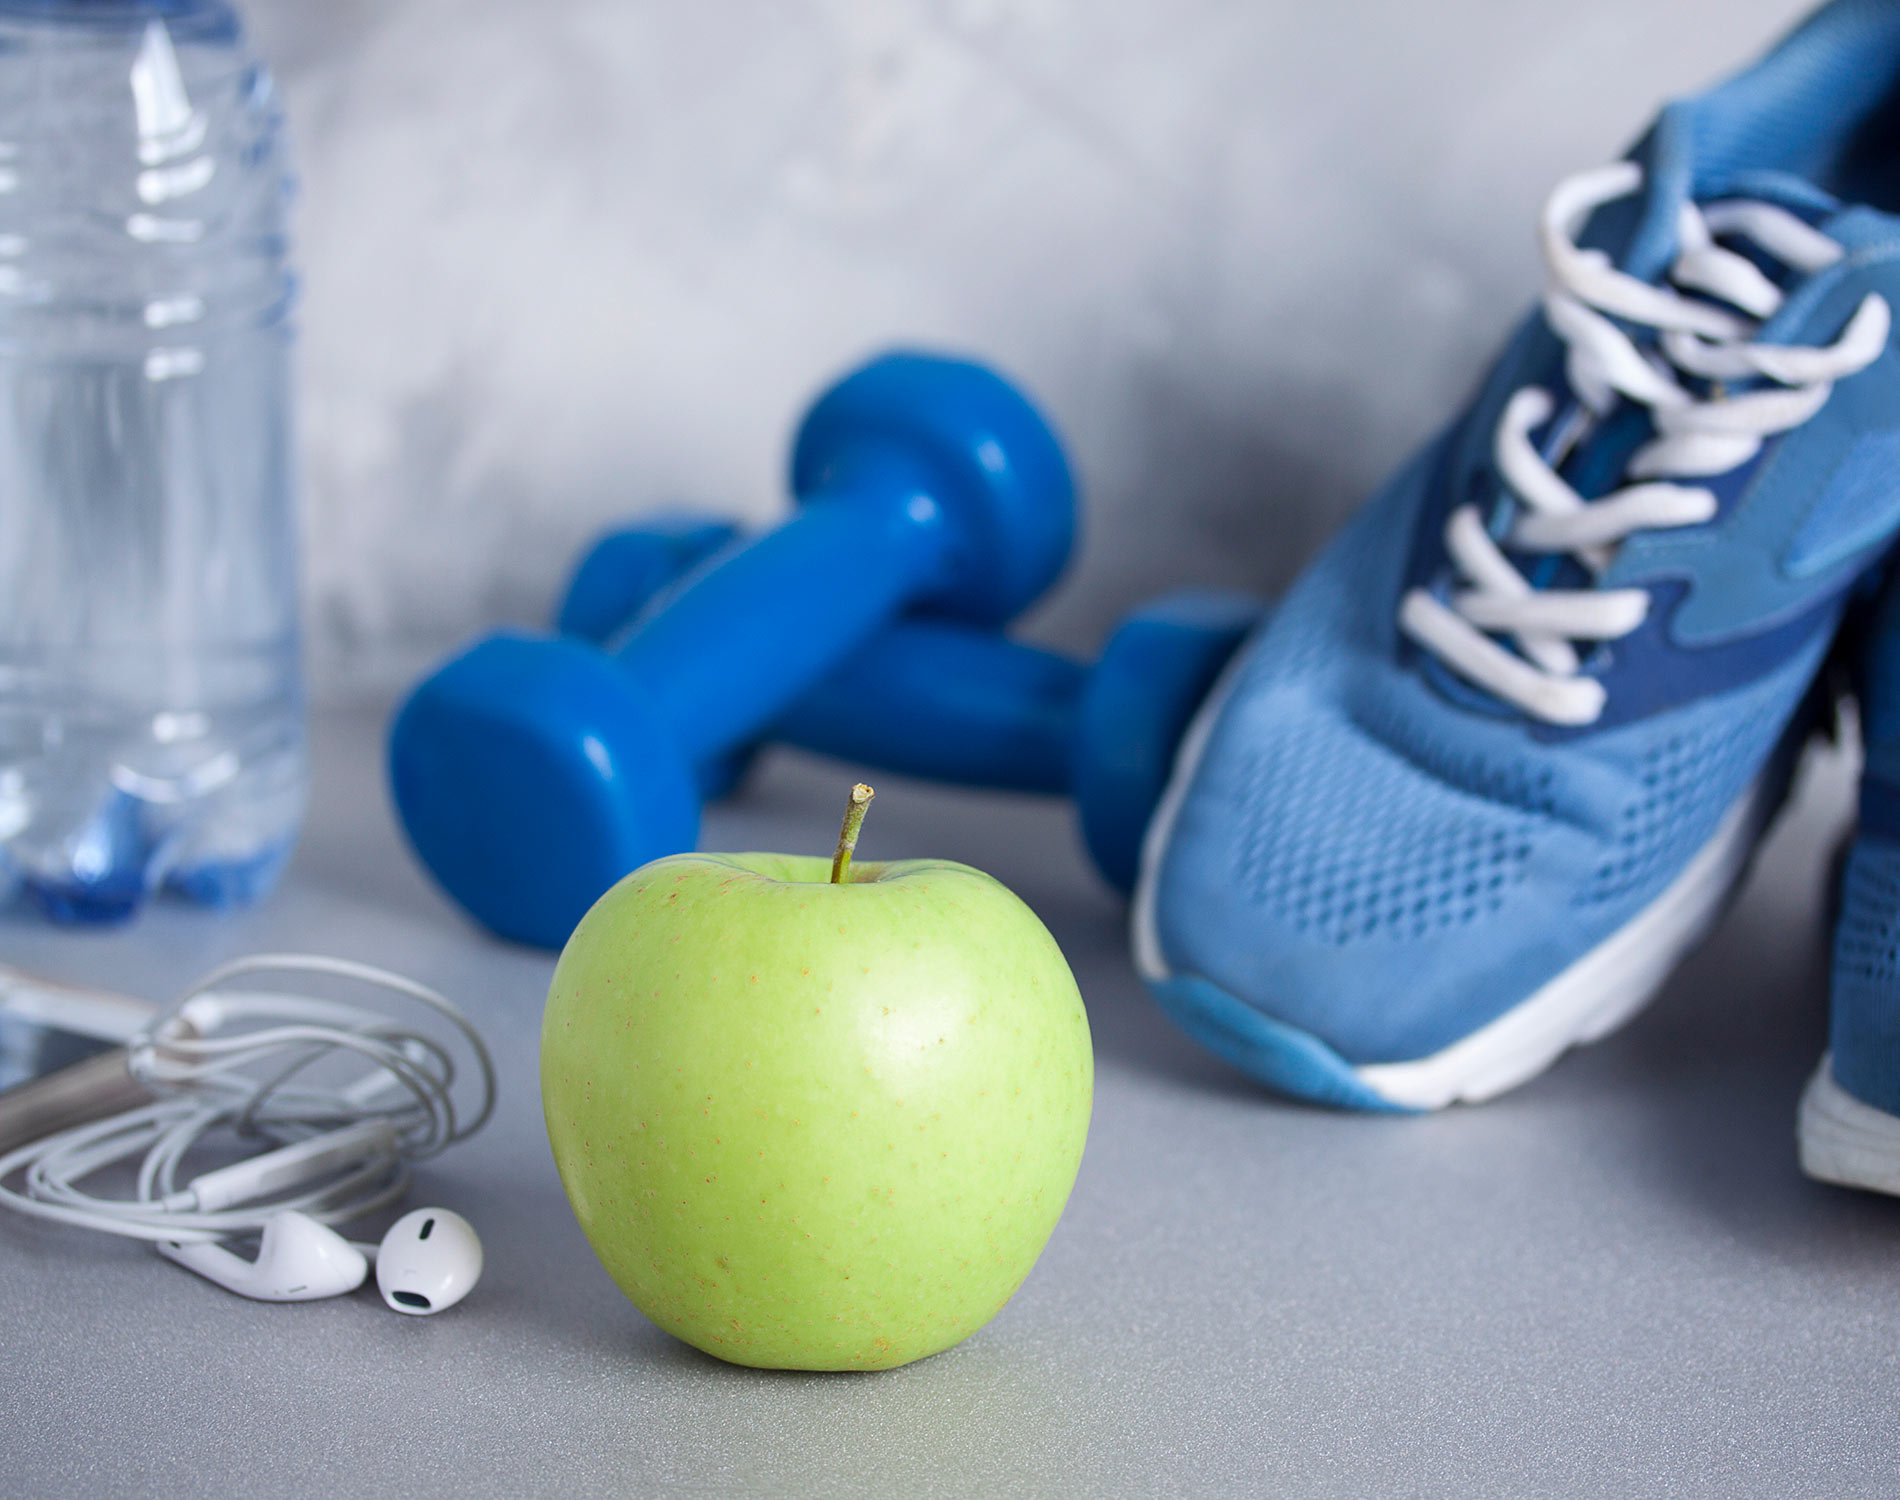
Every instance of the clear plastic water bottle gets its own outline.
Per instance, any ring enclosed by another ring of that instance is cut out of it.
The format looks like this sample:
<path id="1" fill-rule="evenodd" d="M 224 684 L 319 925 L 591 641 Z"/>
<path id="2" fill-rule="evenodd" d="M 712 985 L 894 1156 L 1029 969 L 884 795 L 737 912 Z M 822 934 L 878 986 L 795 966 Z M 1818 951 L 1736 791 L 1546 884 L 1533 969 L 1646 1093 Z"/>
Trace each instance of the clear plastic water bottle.
<path id="1" fill-rule="evenodd" d="M 294 282 L 287 263 L 286 212 L 290 180 L 280 105 L 227 0 L 0 0 L 0 899 L 23 898 L 58 920 L 123 918 L 161 887 L 212 906 L 250 901 L 269 889 L 288 857 L 302 815 L 306 775 L 299 651 L 289 363 Z"/>

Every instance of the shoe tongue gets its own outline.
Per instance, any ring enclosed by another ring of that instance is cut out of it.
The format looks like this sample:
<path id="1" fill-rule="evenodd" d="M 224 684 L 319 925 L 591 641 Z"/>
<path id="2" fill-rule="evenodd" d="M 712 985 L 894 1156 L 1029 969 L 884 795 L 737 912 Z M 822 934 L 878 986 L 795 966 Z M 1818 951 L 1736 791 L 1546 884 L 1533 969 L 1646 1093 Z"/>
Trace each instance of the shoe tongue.
<path id="1" fill-rule="evenodd" d="M 1623 271 L 1651 283 L 1663 279 L 1679 250 L 1678 221 L 1683 202 L 1691 200 L 1704 203 L 1723 198 L 1744 198 L 1776 204 L 1832 233 L 1828 223 L 1845 213 L 1838 199 L 1796 173 L 1775 169 L 1712 172 L 1698 169 L 1691 146 L 1693 130 L 1680 105 L 1671 105 L 1632 155 L 1645 167 L 1645 187 L 1618 259 Z"/>
<path id="2" fill-rule="evenodd" d="M 1688 125 L 1679 104 L 1666 107 L 1656 124 L 1631 155 L 1644 168 L 1644 190 L 1635 204 L 1634 223 L 1616 259 L 1622 271 L 1646 282 L 1660 281 L 1677 255 L 1679 209 L 1694 193 L 1695 183 Z M 1618 209 L 1629 210 L 1613 203 L 1601 212 L 1605 218 Z"/>

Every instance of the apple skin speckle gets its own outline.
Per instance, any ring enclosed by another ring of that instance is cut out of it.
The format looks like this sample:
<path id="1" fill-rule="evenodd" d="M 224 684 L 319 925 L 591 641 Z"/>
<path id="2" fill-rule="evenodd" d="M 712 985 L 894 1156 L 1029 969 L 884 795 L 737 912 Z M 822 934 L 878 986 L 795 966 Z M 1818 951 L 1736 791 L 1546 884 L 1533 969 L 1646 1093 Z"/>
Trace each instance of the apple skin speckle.
<path id="1" fill-rule="evenodd" d="M 890 1368 L 945 1349 L 988 1323 L 1029 1273 L 1065 1207 L 1086 1141 L 1094 1069 L 1086 1013 L 1060 949 L 1028 907 L 990 876 L 950 862 L 859 863 L 848 885 L 828 884 L 829 859 L 761 854 L 672 856 L 645 867 L 602 897 L 568 942 L 551 985 L 542 1038 L 543 1099 L 553 1153 L 579 1222 L 603 1264 L 635 1305 L 667 1331 L 724 1360 L 761 1367 L 827 1370 Z M 933 1147 L 916 1158 L 896 1153 L 897 1132 L 916 1128 Z"/>

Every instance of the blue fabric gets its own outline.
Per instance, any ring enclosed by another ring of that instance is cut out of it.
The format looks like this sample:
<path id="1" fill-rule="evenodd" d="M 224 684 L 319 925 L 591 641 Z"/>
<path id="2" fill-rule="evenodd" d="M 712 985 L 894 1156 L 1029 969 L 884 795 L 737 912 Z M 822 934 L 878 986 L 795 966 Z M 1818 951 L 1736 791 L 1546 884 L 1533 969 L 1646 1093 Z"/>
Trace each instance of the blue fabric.
<path id="1" fill-rule="evenodd" d="M 1891 428 L 1857 435 L 1843 454 L 1838 481 L 1825 487 L 1823 495 L 1790 543 L 1782 566 L 1793 577 L 1808 577 L 1833 567 L 1871 546 L 1881 545 L 1900 521 L 1900 486 L 1894 479 L 1900 472 L 1900 429 Z"/>
<path id="2" fill-rule="evenodd" d="M 1848 1093 L 1875 1107 L 1900 1116 L 1900 843 L 1862 831 L 1849 857 L 1842 888 L 1842 907 L 1835 932 L 1832 956 L 1830 1010 L 1830 1048 L 1834 1078 Z"/>
<path id="3" fill-rule="evenodd" d="M 1842 168 L 1854 165 L 1850 146 L 1869 115 L 1887 100 L 1900 73 L 1900 7 L 1887 0 L 1838 0 L 1817 10 L 1757 64 L 1704 94 L 1673 104 L 1665 113 L 1674 156 L 1683 162 L 1698 190 L 1744 171 L 1781 170 L 1832 189 Z"/>
<path id="4" fill-rule="evenodd" d="M 1877 598 L 1854 664 L 1864 750 L 1859 827 L 1843 874 L 1830 971 L 1830 1050 L 1835 1080 L 1854 1097 L 1890 1113 L 1900 1114 L 1900 580 L 1889 583 Z"/>
<path id="5" fill-rule="evenodd" d="M 1882 566 L 1900 522 L 1900 360 L 1892 352 L 1838 385 L 1821 414 L 1714 483 L 1721 507 L 1708 524 L 1640 534 L 1622 547 L 1602 586 L 1647 588 L 1653 607 L 1644 628 L 1590 656 L 1609 703 L 1598 723 L 1572 731 L 1537 723 L 1465 682 L 1399 635 L 1396 612 L 1407 586 L 1451 587 L 1441 532 L 1452 508 L 1473 502 L 1501 523 L 1515 505 L 1490 460 L 1498 416 L 1514 391 L 1539 385 L 1566 402 L 1561 346 L 1534 313 L 1519 330 L 1461 418 L 1392 480 L 1309 568 L 1246 655 L 1146 876 L 1164 975 L 1156 995 L 1189 1031 L 1266 1083 L 1303 1096 L 1364 1107 L 1354 1068 L 1427 1057 L 1509 1011 L 1656 901 L 1754 784 L 1777 796 L 1812 721 L 1816 679 L 1851 596 Z M 1787 274 L 1787 301 L 1762 334 L 1773 342 L 1829 343 L 1870 290 L 1900 307 L 1900 221 L 1864 206 L 1839 206 L 1837 188 L 1857 175 L 1900 69 L 1900 4 L 1839 0 L 1813 17 L 1764 62 L 1710 93 L 1671 105 L 1634 152 L 1649 170 L 1643 199 L 1600 212 L 1585 234 L 1633 274 L 1658 277 L 1672 260 L 1679 203 L 1748 182 L 1817 223 L 1848 249 L 1840 263 L 1806 279 Z M 1564 470 L 1586 496 L 1616 488 L 1648 419 L 1638 411 L 1604 424 Z M 1570 559 L 1513 558 L 1537 582 L 1576 588 Z"/>
<path id="6" fill-rule="evenodd" d="M 1859 791 L 1857 832 L 1864 837 L 1878 838 L 1893 843 L 1900 843 L 1900 786 L 1888 779 L 1863 773 Z"/>

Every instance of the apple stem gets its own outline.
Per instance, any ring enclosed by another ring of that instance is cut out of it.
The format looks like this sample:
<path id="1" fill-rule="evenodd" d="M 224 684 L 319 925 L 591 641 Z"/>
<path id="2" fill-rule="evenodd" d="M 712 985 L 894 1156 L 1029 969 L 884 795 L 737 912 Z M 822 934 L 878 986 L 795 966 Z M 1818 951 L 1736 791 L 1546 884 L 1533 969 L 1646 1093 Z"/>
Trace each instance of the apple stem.
<path id="1" fill-rule="evenodd" d="M 846 883 L 853 855 L 868 805 L 875 795 L 873 788 L 863 783 L 857 783 L 852 787 L 831 870 L 831 883 Z"/>

